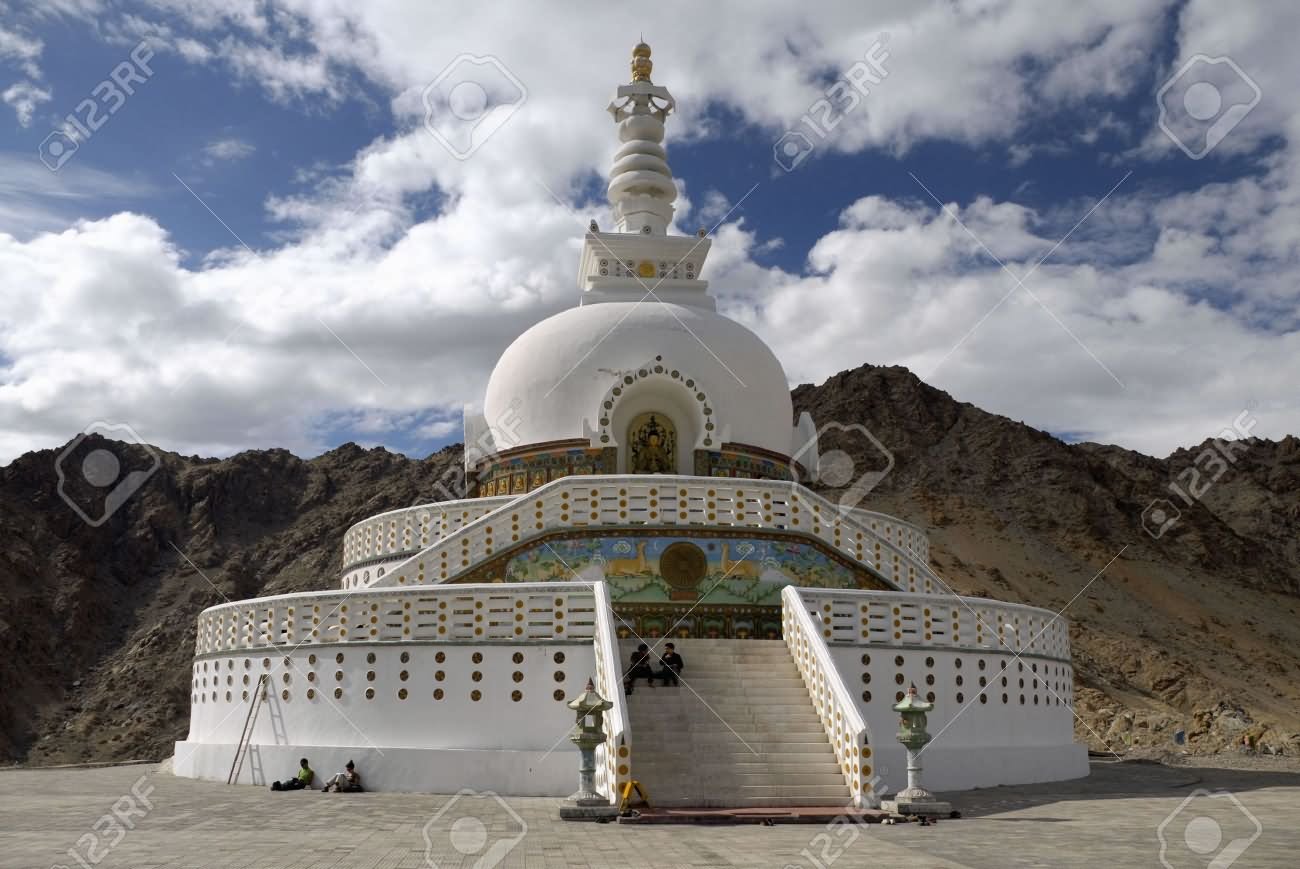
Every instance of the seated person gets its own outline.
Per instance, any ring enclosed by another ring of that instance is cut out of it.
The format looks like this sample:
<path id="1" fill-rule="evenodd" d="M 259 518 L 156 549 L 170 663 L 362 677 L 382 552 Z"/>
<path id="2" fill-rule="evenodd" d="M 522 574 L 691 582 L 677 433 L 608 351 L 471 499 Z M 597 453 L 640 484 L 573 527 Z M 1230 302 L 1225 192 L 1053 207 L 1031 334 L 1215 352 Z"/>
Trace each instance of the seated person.
<path id="1" fill-rule="evenodd" d="M 314 771 L 310 768 L 308 758 L 301 758 L 300 763 L 300 769 L 295 777 L 284 782 L 276 781 L 271 786 L 271 790 L 278 791 L 298 790 L 310 787 L 314 777 Z"/>
<path id="2" fill-rule="evenodd" d="M 359 774 L 355 770 L 355 765 L 351 759 L 346 764 L 346 771 L 335 775 L 328 781 L 321 793 L 332 792 L 338 793 L 345 792 L 358 792 L 362 791 Z"/>
<path id="3" fill-rule="evenodd" d="M 652 688 L 653 687 L 655 674 L 651 666 L 649 648 L 645 643 L 641 643 L 631 657 L 631 665 L 624 677 L 625 694 L 630 696 L 633 692 L 634 685 L 636 678 L 645 678 Z"/>
<path id="4" fill-rule="evenodd" d="M 676 687 L 679 683 L 679 675 L 684 667 L 684 662 L 681 656 L 676 652 L 674 644 L 670 642 L 665 644 L 665 652 L 660 658 L 663 668 L 655 676 L 662 679 L 665 686 L 672 685 Z"/>

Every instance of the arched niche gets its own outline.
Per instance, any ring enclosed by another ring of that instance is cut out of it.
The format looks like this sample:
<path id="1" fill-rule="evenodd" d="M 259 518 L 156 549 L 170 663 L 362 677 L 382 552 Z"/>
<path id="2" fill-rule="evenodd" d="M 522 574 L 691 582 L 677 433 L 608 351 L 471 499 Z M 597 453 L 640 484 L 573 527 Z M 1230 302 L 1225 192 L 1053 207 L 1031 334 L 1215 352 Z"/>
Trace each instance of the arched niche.
<path id="1" fill-rule="evenodd" d="M 600 409 L 596 443 L 601 446 L 615 446 L 618 450 L 618 473 L 633 473 L 628 433 L 634 421 L 653 413 L 675 433 L 674 467 L 669 473 L 688 475 L 694 474 L 694 450 L 716 448 L 718 426 L 712 405 L 700 384 L 693 378 L 657 357 L 633 372 L 622 375 L 606 394 Z"/>

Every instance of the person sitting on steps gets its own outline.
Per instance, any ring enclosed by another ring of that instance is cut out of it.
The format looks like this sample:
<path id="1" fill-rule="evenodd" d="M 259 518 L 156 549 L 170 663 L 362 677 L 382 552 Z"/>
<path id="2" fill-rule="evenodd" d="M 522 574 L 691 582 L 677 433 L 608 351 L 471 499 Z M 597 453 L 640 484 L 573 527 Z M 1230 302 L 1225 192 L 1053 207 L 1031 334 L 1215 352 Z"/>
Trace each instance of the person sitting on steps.
<path id="1" fill-rule="evenodd" d="M 355 765 L 351 759 L 346 764 L 346 771 L 335 775 L 330 779 L 322 790 L 322 793 L 333 792 L 337 793 L 346 792 L 359 792 L 363 790 L 360 781 L 360 776 L 355 770 Z"/>
<path id="2" fill-rule="evenodd" d="M 660 659 L 664 667 L 655 675 L 662 680 L 665 686 L 678 686 L 680 673 L 684 667 L 684 662 L 681 656 L 676 652 L 674 644 L 670 642 L 665 644 L 665 652 Z"/>
<path id="3" fill-rule="evenodd" d="M 274 781 L 270 789 L 274 791 L 286 791 L 306 789 L 310 787 L 314 778 L 314 771 L 310 768 L 308 759 L 303 757 L 300 761 L 300 769 L 294 778 L 284 781 Z"/>
<path id="4" fill-rule="evenodd" d="M 651 666 L 649 647 L 644 643 L 640 643 L 631 657 L 631 665 L 629 670 L 625 673 L 624 680 L 625 695 L 630 696 L 633 692 L 635 680 L 639 678 L 645 678 L 650 686 L 654 687 L 655 674 Z"/>

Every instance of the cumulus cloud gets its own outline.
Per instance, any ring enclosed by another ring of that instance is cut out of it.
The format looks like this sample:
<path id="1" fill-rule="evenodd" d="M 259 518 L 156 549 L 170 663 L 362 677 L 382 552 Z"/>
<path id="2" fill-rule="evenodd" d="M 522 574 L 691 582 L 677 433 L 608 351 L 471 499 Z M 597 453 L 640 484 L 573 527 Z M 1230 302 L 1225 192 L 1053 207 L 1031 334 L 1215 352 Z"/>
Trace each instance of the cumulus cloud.
<path id="1" fill-rule="evenodd" d="M 1187 191 L 1167 195 L 1128 181 L 1057 250 L 1054 245 L 1100 196 L 1038 208 L 987 197 L 938 205 L 919 185 L 912 195 L 865 196 L 843 210 L 838 227 L 817 241 L 796 274 L 758 263 L 782 241 L 734 216 L 719 229 L 707 273 L 725 310 L 759 331 L 777 350 L 794 382 L 815 380 L 864 361 L 906 365 L 959 397 L 1037 425 L 1160 453 L 1218 431 L 1251 401 L 1265 435 L 1300 429 L 1294 390 L 1284 379 L 1297 358 L 1295 313 L 1298 205 L 1296 61 L 1273 12 L 1224 15 L 1208 2 L 1110 0 L 1098 3 L 839 6 L 812 11 L 793 4 L 667 4 L 654 35 L 656 74 L 682 100 L 667 143 L 758 128 L 773 137 L 794 124 L 884 32 L 889 74 L 863 111 L 849 113 L 818 147 L 850 152 L 876 148 L 902 155 L 921 140 L 989 145 L 1019 161 L 1056 144 L 1018 140 L 1036 114 L 1124 95 L 1195 52 L 1237 52 L 1268 96 L 1221 147 L 1256 160 L 1245 177 L 1225 179 L 1209 162 Z M 300 167 L 315 186 L 265 203 L 288 234 L 280 246 L 250 252 L 234 242 L 194 266 L 179 250 L 169 228 L 140 210 L 0 238 L 5 313 L 0 316 L 0 458 L 63 441 L 94 419 L 130 422 L 146 439 L 170 448 L 220 454 L 251 446 L 283 445 L 307 454 L 328 447 L 341 429 L 375 440 L 448 436 L 463 402 L 476 401 L 496 356 L 526 326 L 575 302 L 574 263 L 588 218 L 611 223 L 597 177 L 606 171 L 615 140 L 604 106 L 641 23 L 603 6 L 554 28 L 544 8 L 521 10 L 507 28 L 490 7 L 458 7 L 456 21 L 402 4 L 208 4 L 190 0 L 153 0 L 150 31 L 187 62 L 218 65 L 292 111 L 316 112 L 354 94 L 359 82 L 389 96 L 394 130 L 361 149 L 345 167 Z M 462 53 L 494 56 L 527 88 L 522 107 L 471 160 L 458 160 L 423 129 L 425 87 Z M 683 198 L 680 220 L 687 231 L 745 193 L 702 186 L 694 214 Z M 1168 156 L 1175 147 L 1156 130 L 1152 113 L 1125 121 L 1145 126 L 1142 158 Z M 1176 15 L 1177 57 L 1159 71 L 1150 66 L 1172 15 Z M 799 175 L 762 177 L 772 196 L 798 196 Z M 414 203 L 434 190 L 438 213 L 424 216 Z"/>
<path id="2" fill-rule="evenodd" d="M 238 161 L 250 156 L 255 152 L 256 148 L 253 144 L 237 138 L 222 138 L 208 143 L 203 150 L 209 164 L 218 161 Z"/>

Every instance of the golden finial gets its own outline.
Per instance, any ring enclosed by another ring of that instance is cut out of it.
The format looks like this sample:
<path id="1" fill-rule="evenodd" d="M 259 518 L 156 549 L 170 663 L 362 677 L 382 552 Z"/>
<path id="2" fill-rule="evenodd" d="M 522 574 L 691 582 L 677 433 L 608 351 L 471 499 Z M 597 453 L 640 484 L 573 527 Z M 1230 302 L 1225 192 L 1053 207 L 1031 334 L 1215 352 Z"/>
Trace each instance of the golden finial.
<path id="1" fill-rule="evenodd" d="M 642 40 L 634 48 L 632 52 L 631 69 L 633 81 L 649 81 L 653 67 L 651 59 L 651 47 Z"/>

